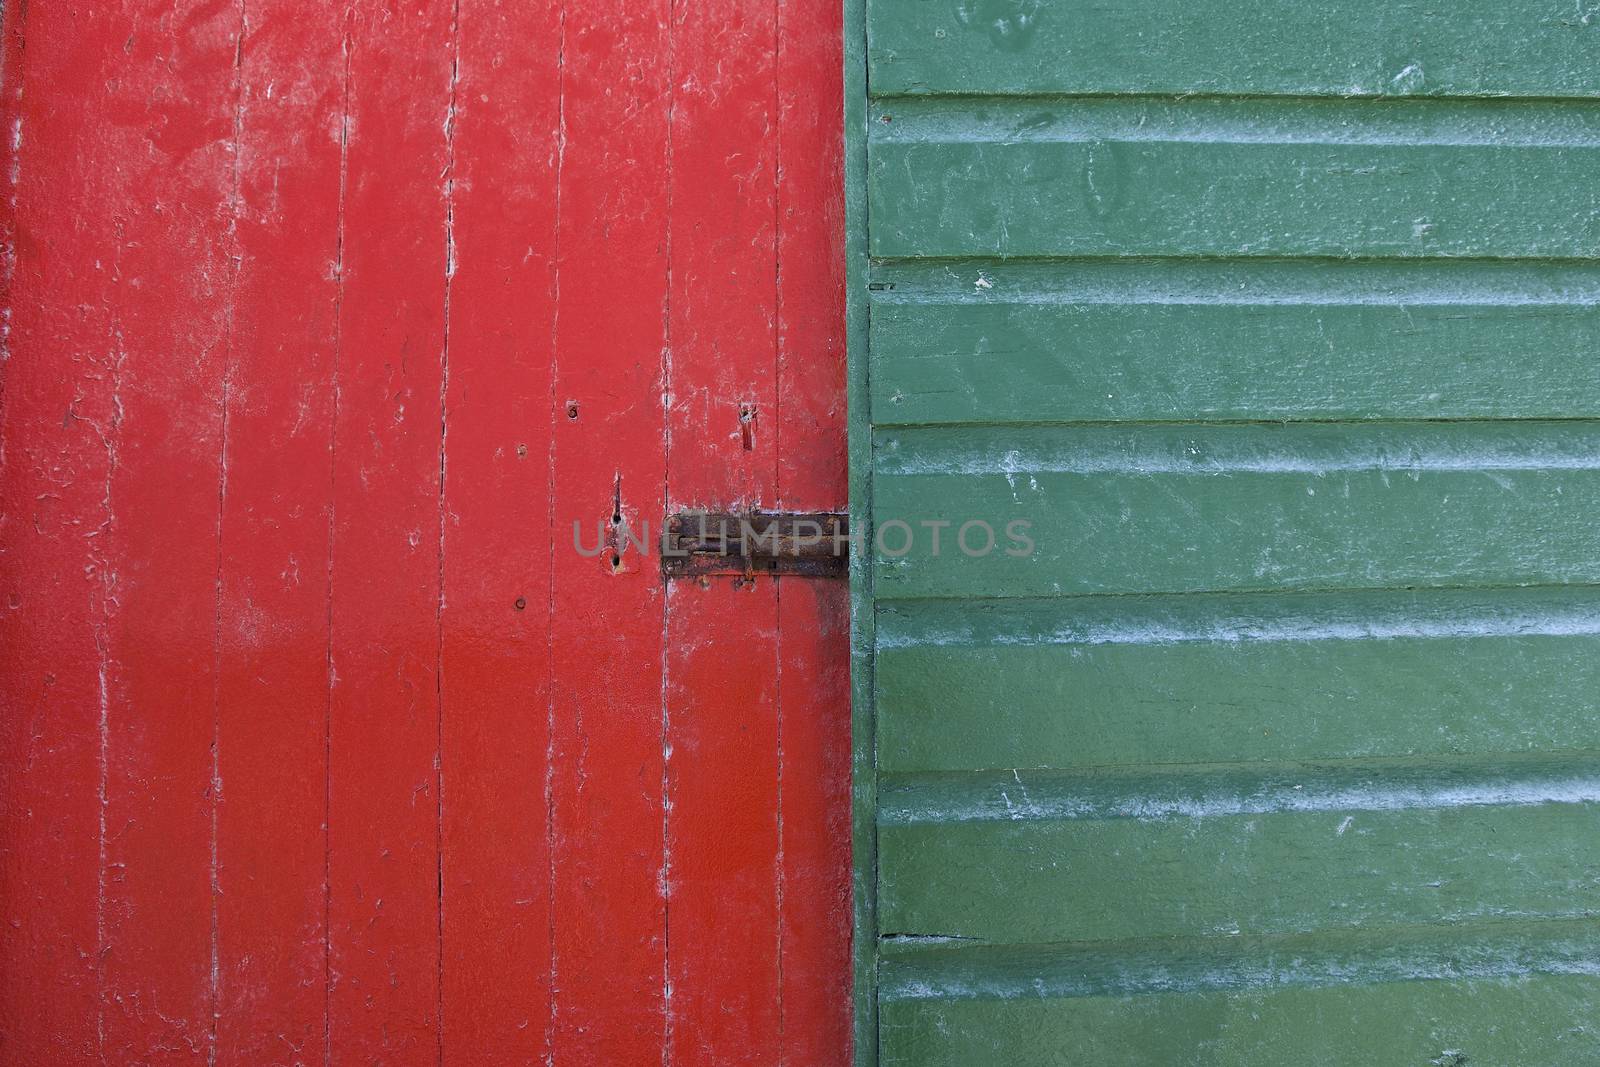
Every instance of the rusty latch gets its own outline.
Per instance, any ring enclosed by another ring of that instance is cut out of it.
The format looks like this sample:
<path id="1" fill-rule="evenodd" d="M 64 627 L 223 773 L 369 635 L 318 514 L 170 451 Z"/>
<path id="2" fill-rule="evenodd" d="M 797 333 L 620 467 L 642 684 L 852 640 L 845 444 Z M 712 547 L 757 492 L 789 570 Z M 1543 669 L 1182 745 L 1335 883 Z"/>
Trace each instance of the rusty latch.
<path id="1" fill-rule="evenodd" d="M 842 513 L 723 513 L 690 511 L 667 517 L 661 553 L 663 574 L 671 579 L 715 575 L 759 575 L 843 578 L 848 574 L 849 541 L 847 516 Z"/>

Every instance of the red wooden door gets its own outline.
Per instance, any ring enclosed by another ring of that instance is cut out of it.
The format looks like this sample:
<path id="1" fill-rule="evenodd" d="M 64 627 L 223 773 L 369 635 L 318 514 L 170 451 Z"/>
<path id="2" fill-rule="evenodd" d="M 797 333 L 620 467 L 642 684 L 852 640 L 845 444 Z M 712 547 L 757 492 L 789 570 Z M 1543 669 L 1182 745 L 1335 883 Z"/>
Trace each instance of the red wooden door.
<path id="1" fill-rule="evenodd" d="M 3 64 L 6 308 L 0 439 L 0 1060 L 6 1063 L 842 1064 L 848 1060 L 848 716 L 845 588 L 807 578 L 664 583 L 656 562 L 628 544 L 590 559 L 573 550 L 573 527 L 652 529 L 678 507 L 836 509 L 844 504 L 840 27 L 836 0 L 592 0 L 312 3 L 6 3 Z"/>

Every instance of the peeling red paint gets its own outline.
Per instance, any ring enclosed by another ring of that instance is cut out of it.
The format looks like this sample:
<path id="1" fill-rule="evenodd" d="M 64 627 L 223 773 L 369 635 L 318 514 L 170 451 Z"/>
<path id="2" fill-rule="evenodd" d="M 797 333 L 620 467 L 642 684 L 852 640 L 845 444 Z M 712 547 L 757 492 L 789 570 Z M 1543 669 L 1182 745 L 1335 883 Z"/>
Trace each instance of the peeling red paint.
<path id="1" fill-rule="evenodd" d="M 245 1 L 172 7 L 5 5 L 0 86 L 5 285 L 0 460 L 0 1058 L 17 1063 L 846 1063 L 849 1057 L 848 732 L 844 588 L 839 582 L 718 576 L 672 589 L 629 534 L 686 507 L 832 512 L 844 504 L 840 17 L 831 1 L 770 5 L 582 0 L 528 7 L 471 0 L 422 7 Z M 604 530 L 605 550 L 588 559 L 573 548 L 573 522 Z"/>

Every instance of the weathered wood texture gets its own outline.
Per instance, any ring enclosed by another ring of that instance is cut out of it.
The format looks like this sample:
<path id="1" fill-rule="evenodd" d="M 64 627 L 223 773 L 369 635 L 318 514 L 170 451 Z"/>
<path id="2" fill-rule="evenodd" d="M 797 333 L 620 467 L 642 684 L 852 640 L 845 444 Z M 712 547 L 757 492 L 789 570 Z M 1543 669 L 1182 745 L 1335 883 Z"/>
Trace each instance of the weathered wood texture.
<path id="1" fill-rule="evenodd" d="M 1586 5 L 1467 0 L 1443 7 L 1421 0 L 1360 0 L 1340 7 L 1288 4 L 1273 0 L 1203 0 L 1175 6 L 1164 0 L 1130 0 L 1108 5 L 1084 0 L 962 0 L 945 6 L 918 0 L 866 0 L 872 83 L 875 94 L 1070 94 L 1077 93 L 1230 94 L 1359 97 L 1414 93 L 1451 96 L 1598 97 L 1600 88 L 1591 77 L 1595 51 L 1591 28 L 1595 15 Z"/>
<path id="2" fill-rule="evenodd" d="M 864 0 L 852 22 L 853 398 L 871 413 L 853 447 L 855 513 L 880 535 L 856 573 L 865 597 L 856 640 L 873 673 L 858 738 L 860 880 L 871 887 L 857 963 L 868 978 L 858 1061 L 864 1064 L 1556 1063 L 1593 1057 L 1600 753 L 1597 653 L 1600 564 L 1600 201 L 1587 177 L 1600 161 L 1600 16 L 1579 6 L 1474 1 L 1456 5 Z M 998 532 L 993 551 L 962 552 L 956 534 L 971 519 Z"/>
<path id="3" fill-rule="evenodd" d="M 141 4 L 4 4 L 0 79 L 5 306 L 0 454 L 0 1059 L 9 1064 L 844 1064 L 849 1060 L 848 711 L 844 589 L 722 576 L 666 592 L 658 561 L 627 542 L 679 508 L 837 510 L 844 499 L 840 16 L 834 3 L 541 2 Z"/>

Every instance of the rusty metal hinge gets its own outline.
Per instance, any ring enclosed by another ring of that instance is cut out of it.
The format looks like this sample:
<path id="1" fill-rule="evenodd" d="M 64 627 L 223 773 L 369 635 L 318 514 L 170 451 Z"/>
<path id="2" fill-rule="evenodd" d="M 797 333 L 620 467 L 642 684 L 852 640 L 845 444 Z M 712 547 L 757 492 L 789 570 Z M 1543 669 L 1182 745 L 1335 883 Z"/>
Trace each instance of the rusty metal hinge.
<path id="1" fill-rule="evenodd" d="M 848 574 L 849 541 L 847 516 L 842 513 L 725 513 L 689 511 L 667 517 L 662 545 L 662 572 L 668 579 L 718 575 L 760 575 L 842 578 Z"/>

